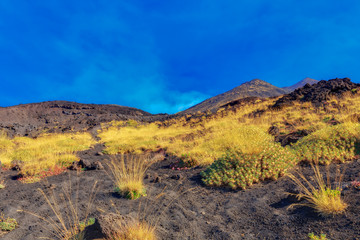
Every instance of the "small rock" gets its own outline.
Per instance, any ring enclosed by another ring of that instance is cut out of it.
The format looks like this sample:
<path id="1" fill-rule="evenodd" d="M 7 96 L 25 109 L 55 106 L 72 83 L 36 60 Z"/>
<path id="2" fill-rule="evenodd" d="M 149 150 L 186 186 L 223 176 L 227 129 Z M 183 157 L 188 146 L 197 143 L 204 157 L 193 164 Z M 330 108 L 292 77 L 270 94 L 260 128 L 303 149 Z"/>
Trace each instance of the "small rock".
<path id="1" fill-rule="evenodd" d="M 91 163 L 87 160 L 81 159 L 78 164 L 81 168 L 85 168 L 90 169 L 91 167 Z"/>
<path id="2" fill-rule="evenodd" d="M 274 136 L 279 135 L 280 131 L 280 129 L 276 126 L 272 126 L 268 129 L 268 133 Z"/>
<path id="3" fill-rule="evenodd" d="M 23 163 L 23 162 L 19 160 L 16 160 L 12 161 L 12 166 L 13 164 L 12 170 L 21 171 L 21 170 Z"/>
<path id="4" fill-rule="evenodd" d="M 199 212 L 203 215 L 207 214 L 204 212 L 206 211 L 204 211 Z"/>
<path id="5" fill-rule="evenodd" d="M 74 171 L 80 170 L 81 167 L 79 165 L 77 161 L 74 161 L 70 167 L 68 168 L 71 170 L 76 170 Z"/>
<path id="6" fill-rule="evenodd" d="M 174 174 L 176 175 L 172 175 L 171 178 L 177 180 L 182 180 L 183 178 L 184 177 L 180 174 Z"/>
<path id="7" fill-rule="evenodd" d="M 100 163 L 102 162 L 96 161 L 95 162 L 91 164 L 91 168 L 89 169 L 96 170 L 103 170 L 104 168 L 102 164 Z"/>
<path id="8" fill-rule="evenodd" d="M 154 180 L 154 183 L 161 183 L 162 180 L 161 177 L 157 176 Z"/>
<path id="9" fill-rule="evenodd" d="M 98 156 L 102 156 L 105 155 L 101 152 L 97 152 L 96 155 Z"/>

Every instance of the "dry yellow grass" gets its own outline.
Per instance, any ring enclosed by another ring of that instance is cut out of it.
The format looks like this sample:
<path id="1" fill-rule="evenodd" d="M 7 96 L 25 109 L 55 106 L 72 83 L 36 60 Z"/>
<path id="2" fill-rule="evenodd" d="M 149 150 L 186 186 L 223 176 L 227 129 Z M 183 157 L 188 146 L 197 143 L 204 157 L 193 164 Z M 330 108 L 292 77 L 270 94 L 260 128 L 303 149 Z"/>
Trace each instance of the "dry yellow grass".
<path id="1" fill-rule="evenodd" d="M 341 214 L 345 212 L 347 205 L 342 198 L 341 193 L 341 187 L 342 175 L 338 175 L 337 179 L 335 181 L 335 186 L 331 185 L 329 177 L 327 177 L 327 181 L 325 182 L 324 178 L 319 169 L 319 165 L 311 163 L 311 166 L 313 170 L 314 174 L 314 178 L 312 179 L 315 183 L 314 184 L 301 173 L 298 173 L 298 177 L 292 174 L 288 174 L 288 177 L 300 188 L 301 192 L 294 195 L 299 199 L 305 199 L 308 203 L 300 204 L 292 204 L 291 207 L 298 205 L 308 206 L 314 209 L 321 215 L 325 216 Z"/>
<path id="2" fill-rule="evenodd" d="M 155 240 L 157 239 L 155 233 L 155 227 L 149 225 L 145 222 L 136 222 L 131 224 L 127 224 L 121 227 L 117 233 L 115 233 L 113 237 L 107 238 L 110 240 Z"/>
<path id="3" fill-rule="evenodd" d="M 164 126 L 157 123 L 153 123 L 136 126 L 138 127 L 113 125 L 99 132 L 100 142 L 104 143 L 106 147 L 105 151 L 110 154 L 127 153 L 140 153 L 146 150 L 155 150 L 159 148 L 164 148 L 169 153 L 181 157 L 186 161 L 191 162 L 196 165 L 206 165 L 210 164 L 227 150 L 235 148 L 243 152 L 251 153 L 261 151 L 261 146 L 264 142 L 273 140 L 271 136 L 266 133 L 266 128 L 255 126 L 247 126 L 240 124 L 236 116 L 227 116 L 227 117 L 212 119 L 203 122 L 187 121 L 183 118 L 179 119 L 168 126 Z"/>
<path id="4" fill-rule="evenodd" d="M 27 213 L 40 219 L 44 222 L 46 227 L 57 239 L 64 240 L 84 240 L 85 232 L 83 231 L 85 227 L 84 225 L 88 222 L 90 213 L 97 191 L 97 182 L 94 183 L 92 190 L 89 194 L 87 203 L 85 203 L 86 208 L 84 213 L 80 212 L 80 207 L 84 204 L 79 202 L 79 181 L 77 184 L 76 189 L 73 189 L 71 178 L 68 183 L 58 191 L 52 189 L 50 193 L 45 193 L 40 187 L 38 190 L 46 201 L 53 213 L 53 216 L 45 216 L 24 210 L 18 210 L 18 211 Z M 84 218 L 80 218 L 83 214 Z"/>
<path id="5" fill-rule="evenodd" d="M 110 154 L 127 153 L 141 153 L 147 150 L 155 150 L 163 147 L 168 153 L 178 156 L 191 165 L 208 165 L 221 156 L 229 149 L 234 149 L 246 153 L 256 153 L 263 147 L 263 143 L 274 139 L 266 133 L 270 126 L 278 126 L 281 134 L 287 134 L 291 132 L 305 129 L 312 132 L 328 127 L 330 121 L 347 122 L 358 121 L 360 117 L 356 115 L 357 109 L 360 109 L 360 94 L 346 96 L 342 99 L 333 98 L 323 107 L 314 107 L 310 102 L 296 102 L 291 106 L 284 107 L 280 110 L 274 110 L 268 107 L 273 105 L 276 99 L 260 100 L 250 104 L 243 104 L 229 110 L 222 108 L 216 114 L 200 113 L 195 117 L 186 116 L 166 121 L 162 123 L 157 122 L 148 124 L 141 124 L 134 121 L 130 122 L 113 122 L 99 131 L 100 142 L 106 145 L 105 152 Z"/>
<path id="6" fill-rule="evenodd" d="M 146 196 L 146 189 L 143 182 L 144 178 L 145 172 L 149 165 L 149 163 L 144 155 L 132 156 L 116 155 L 111 157 L 110 161 L 108 164 L 108 172 L 110 176 L 113 180 L 115 187 L 115 191 L 121 195 L 130 199 L 136 199 L 142 196 Z"/>
<path id="7" fill-rule="evenodd" d="M 26 137 L 17 137 L 10 139 L 4 135 L 0 136 L 0 158 L 2 163 L 5 168 L 10 168 L 15 164 L 19 164 L 21 168 L 20 174 L 25 177 L 30 176 L 35 176 L 45 171 L 52 171 L 57 168 L 67 167 L 74 161 L 79 160 L 75 153 L 90 148 L 96 142 L 89 133 L 68 133 L 66 134 L 44 134 L 34 139 Z"/>

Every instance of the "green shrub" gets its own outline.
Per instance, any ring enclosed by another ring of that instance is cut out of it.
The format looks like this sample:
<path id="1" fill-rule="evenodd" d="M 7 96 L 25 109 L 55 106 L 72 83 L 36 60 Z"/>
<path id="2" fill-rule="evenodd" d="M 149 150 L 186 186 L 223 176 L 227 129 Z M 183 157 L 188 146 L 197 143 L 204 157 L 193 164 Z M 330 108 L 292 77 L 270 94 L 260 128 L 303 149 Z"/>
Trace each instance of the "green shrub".
<path id="1" fill-rule="evenodd" d="M 17 221 L 15 219 L 11 218 L 5 218 L 3 214 L 0 214 L 0 231 L 11 231 L 15 229 L 18 225 Z"/>
<path id="2" fill-rule="evenodd" d="M 348 160 L 352 159 L 359 153 L 360 131 L 360 124 L 356 123 L 347 123 L 334 126 L 329 126 L 315 132 L 303 138 L 293 145 L 293 149 L 297 152 L 300 161 L 310 162 L 317 161 L 321 164 L 327 165 L 334 161 L 335 162 L 344 162 Z"/>
<path id="3" fill-rule="evenodd" d="M 285 174 L 286 170 L 297 162 L 295 154 L 288 148 L 283 148 L 279 143 L 269 143 L 260 153 L 254 154 L 247 154 L 237 151 L 233 151 L 229 150 L 223 157 L 217 160 L 204 171 L 201 173 L 203 184 L 210 186 L 228 186 L 234 189 L 240 188 L 245 189 L 255 183 L 269 179 L 275 180 L 279 177 Z"/>
<path id="4" fill-rule="evenodd" d="M 308 233 L 309 239 L 314 240 L 328 240 L 328 239 L 325 234 L 320 234 L 322 235 L 318 236 L 313 233 L 309 233 L 309 235 Z"/>

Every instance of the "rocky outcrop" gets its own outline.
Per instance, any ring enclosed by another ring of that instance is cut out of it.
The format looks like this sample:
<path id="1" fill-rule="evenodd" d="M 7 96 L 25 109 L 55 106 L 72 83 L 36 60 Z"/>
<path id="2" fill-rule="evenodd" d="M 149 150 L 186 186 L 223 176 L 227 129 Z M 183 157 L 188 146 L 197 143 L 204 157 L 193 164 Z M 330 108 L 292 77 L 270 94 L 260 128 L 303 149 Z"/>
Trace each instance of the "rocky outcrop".
<path id="1" fill-rule="evenodd" d="M 334 96 L 337 97 L 342 97 L 344 93 L 349 92 L 355 92 L 358 87 L 359 89 L 360 84 L 353 83 L 349 78 L 337 78 L 326 81 L 324 80 L 318 82 L 318 83 L 313 85 L 307 84 L 303 87 L 298 89 L 291 93 L 285 95 L 277 101 L 272 107 L 274 109 L 278 109 L 287 106 L 292 105 L 294 101 L 311 102 L 316 106 L 320 106 L 327 100 Z"/>

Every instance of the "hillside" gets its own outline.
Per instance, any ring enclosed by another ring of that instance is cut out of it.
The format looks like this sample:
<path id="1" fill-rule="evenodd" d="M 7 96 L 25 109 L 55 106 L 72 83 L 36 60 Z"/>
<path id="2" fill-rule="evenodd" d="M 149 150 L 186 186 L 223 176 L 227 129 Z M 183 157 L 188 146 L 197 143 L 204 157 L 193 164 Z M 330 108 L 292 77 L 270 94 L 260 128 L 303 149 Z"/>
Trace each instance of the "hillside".
<path id="1" fill-rule="evenodd" d="M 360 86 L 345 78 L 319 82 L 313 85 L 308 84 L 289 94 L 270 98 L 247 97 L 236 101 L 220 111 L 183 116 L 158 116 L 137 110 L 108 105 L 95 106 L 65 102 L 51 102 L 23 105 L 7 108 L 7 112 L 25 123 L 27 115 L 35 126 L 37 115 L 43 124 L 58 127 L 51 116 L 58 121 L 67 120 L 78 128 L 88 125 L 77 124 L 79 120 L 94 119 L 98 131 L 45 134 L 33 138 L 16 136 L 12 138 L 0 133 L 0 239 L 33 240 L 41 238 L 69 240 L 76 239 L 105 240 L 123 234 L 127 236 L 119 239 L 192 239 L 196 240 L 213 239 L 255 240 L 260 239 L 289 239 L 298 240 L 309 239 L 309 235 L 326 235 L 326 239 L 357 239 L 360 235 L 359 220 L 360 204 L 360 113 Z M 299 183 L 289 176 L 296 176 L 301 180 L 314 184 L 314 189 L 325 189 L 321 192 L 310 189 L 308 196 Z M 139 121 L 113 121 L 107 124 L 100 124 L 99 119 L 120 117 L 122 113 L 128 118 L 139 119 Z M 145 119 L 162 118 L 167 120 L 145 123 Z M 140 232 L 147 236 L 154 233 L 154 237 L 133 237 Z M 309 197 L 322 200 L 310 205 Z M 309 163 L 314 163 L 318 168 L 317 172 Z M 318 181 L 317 176 L 329 184 Z M 332 204 L 335 198 L 337 205 Z"/>
<path id="2" fill-rule="evenodd" d="M 199 111 L 204 112 L 208 110 L 212 111 L 229 102 L 239 99 L 249 97 L 260 97 L 262 98 L 278 96 L 288 93 L 288 91 L 275 86 L 262 80 L 258 79 L 254 79 L 239 86 L 231 90 L 208 99 L 180 113 L 195 113 Z"/>
<path id="3" fill-rule="evenodd" d="M 104 122 L 109 122 L 113 120 L 126 120 L 131 119 L 149 121 L 157 118 L 156 116 L 144 111 L 134 108 L 115 105 L 89 104 L 83 104 L 74 102 L 62 101 L 50 101 L 38 103 L 24 104 L 8 107 L 0 108 L 0 129 L 4 129 L 8 134 L 12 135 L 15 133 L 19 135 L 25 135 L 35 136 L 38 132 L 51 129 L 51 131 L 65 132 L 71 130 L 87 130 L 99 125 Z"/>

